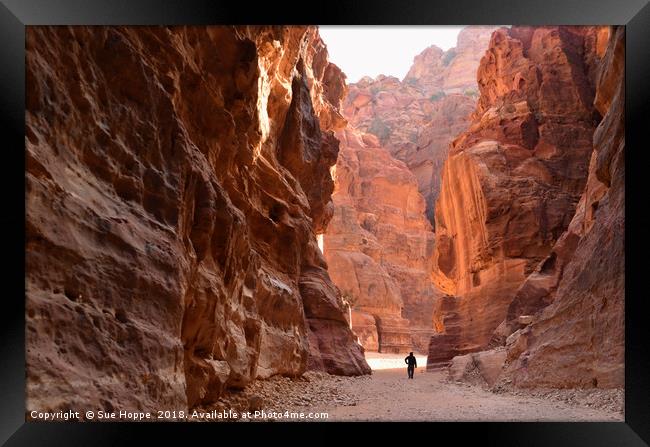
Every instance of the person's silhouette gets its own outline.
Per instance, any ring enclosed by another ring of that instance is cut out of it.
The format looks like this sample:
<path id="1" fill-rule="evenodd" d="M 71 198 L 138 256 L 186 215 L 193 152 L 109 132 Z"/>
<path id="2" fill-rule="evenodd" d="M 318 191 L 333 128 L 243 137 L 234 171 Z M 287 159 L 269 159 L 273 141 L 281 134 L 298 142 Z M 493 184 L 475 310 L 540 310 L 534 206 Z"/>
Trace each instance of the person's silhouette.
<path id="1" fill-rule="evenodd" d="M 413 354 L 413 352 L 410 352 L 409 357 L 408 355 L 405 359 L 405 363 L 407 364 L 407 368 L 408 378 L 413 380 L 414 370 L 417 366 L 417 362 L 416 358 Z"/>

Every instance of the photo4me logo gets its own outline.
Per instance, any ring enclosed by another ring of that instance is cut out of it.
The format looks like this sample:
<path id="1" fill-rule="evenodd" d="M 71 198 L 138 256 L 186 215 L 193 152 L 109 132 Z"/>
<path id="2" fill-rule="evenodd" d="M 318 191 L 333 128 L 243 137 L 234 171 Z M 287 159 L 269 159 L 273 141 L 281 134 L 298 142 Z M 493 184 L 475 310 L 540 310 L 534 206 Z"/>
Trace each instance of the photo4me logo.
<path id="1" fill-rule="evenodd" d="M 223 411 L 214 410 L 206 412 L 194 410 L 191 414 L 191 419 L 208 420 L 272 420 L 291 419 L 295 420 L 308 419 L 329 419 L 329 413 L 325 412 L 307 412 L 283 411 L 267 411 L 263 410 L 249 411 L 239 413 L 231 410 L 221 410 Z"/>

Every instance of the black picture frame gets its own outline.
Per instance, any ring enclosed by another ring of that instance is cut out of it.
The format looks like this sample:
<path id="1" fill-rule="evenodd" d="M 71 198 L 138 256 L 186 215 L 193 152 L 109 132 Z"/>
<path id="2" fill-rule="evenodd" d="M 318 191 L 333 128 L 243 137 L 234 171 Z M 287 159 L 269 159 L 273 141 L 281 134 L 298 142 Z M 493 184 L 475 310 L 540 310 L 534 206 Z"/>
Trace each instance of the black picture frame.
<path id="1" fill-rule="evenodd" d="M 2 196 L 0 231 L 5 262 L 2 270 L 4 291 L 1 310 L 0 341 L 0 441 L 9 445 L 120 445 L 128 443 L 137 434 L 163 436 L 169 441 L 179 435 L 184 443 L 197 442 L 181 433 L 190 428 L 224 442 L 224 430 L 236 431 L 228 436 L 250 436 L 251 425 L 164 423 L 147 424 L 67 423 L 25 422 L 24 246 L 25 189 L 18 186 L 24 182 L 25 106 L 25 25 L 109 25 L 306 24 L 429 25 L 527 24 L 626 25 L 626 196 L 626 292 L 625 423 L 465 423 L 413 424 L 406 427 L 395 427 L 391 424 L 371 424 L 376 436 L 414 435 L 418 442 L 435 443 L 475 440 L 483 445 L 587 445 L 591 446 L 648 445 L 650 441 L 650 355 L 645 286 L 649 220 L 646 216 L 644 178 L 649 165 L 643 162 L 650 97 L 650 7 L 648 0 L 509 0 L 505 1 L 457 0 L 433 3 L 424 0 L 333 2 L 251 2 L 237 5 L 230 1 L 187 0 L 183 1 L 157 0 L 0 0 L 0 112 L 5 131 L 3 137 L 5 162 L 0 176 Z M 303 435 L 318 440 L 338 441 L 331 430 L 347 424 L 318 423 L 286 424 L 253 424 L 256 431 L 280 433 L 287 441 L 300 440 Z"/>

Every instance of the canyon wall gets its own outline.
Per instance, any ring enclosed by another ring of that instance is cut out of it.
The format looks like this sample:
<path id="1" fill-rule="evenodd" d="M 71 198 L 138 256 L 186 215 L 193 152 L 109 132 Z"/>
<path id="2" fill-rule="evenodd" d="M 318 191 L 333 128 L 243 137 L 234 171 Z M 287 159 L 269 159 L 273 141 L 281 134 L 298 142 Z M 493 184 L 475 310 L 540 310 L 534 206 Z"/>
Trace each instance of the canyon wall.
<path id="1" fill-rule="evenodd" d="M 445 52 L 436 46 L 431 46 L 415 57 L 413 64 L 403 81 L 391 76 L 380 75 L 375 80 L 367 77 L 349 86 L 349 92 L 344 101 L 344 115 L 352 126 L 364 132 L 371 133 L 378 137 L 381 144 L 396 158 L 404 162 L 417 178 L 420 193 L 424 196 L 427 216 L 433 224 L 434 205 L 438 197 L 441 171 L 450 142 L 469 125 L 469 116 L 475 107 L 478 94 L 476 73 L 480 60 L 488 46 L 491 34 L 497 27 L 477 26 L 468 26 L 458 34 L 457 46 Z"/>
<path id="2" fill-rule="evenodd" d="M 625 201 L 625 74 L 624 70 L 625 52 L 624 27 L 615 27 L 612 31 L 599 73 L 594 105 L 603 118 L 593 135 L 593 148 L 586 187 L 568 229 L 558 240 L 549 255 L 519 289 L 503 323 L 495 335 L 498 344 L 506 345 L 507 363 L 502 379 L 511 381 L 515 386 L 584 387 L 622 387 L 624 383 Z M 517 324 L 518 315 L 532 315 L 531 323 L 523 327 Z"/>
<path id="3" fill-rule="evenodd" d="M 215 400 L 226 387 L 243 387 L 252 380 L 278 374 L 298 376 L 309 367 L 347 375 L 370 372 L 346 320 L 344 302 L 328 275 L 326 263 L 317 245 L 316 234 L 324 231 L 333 213 L 330 168 L 336 162 L 339 144 L 333 133 L 346 125 L 339 111 L 346 84 L 339 69 L 328 62 L 326 49 L 314 27 L 28 27 L 26 38 L 26 147 L 27 241 L 26 306 L 27 410 L 102 409 L 179 410 Z"/>
<path id="4" fill-rule="evenodd" d="M 518 289 L 549 254 L 570 223 L 586 184 L 594 131 L 600 117 L 593 105 L 598 62 L 606 41 L 606 27 L 516 27 L 502 28 L 494 33 L 478 70 L 480 96 L 468 130 L 453 141 L 443 169 L 441 190 L 435 211 L 436 234 L 433 275 L 434 283 L 448 295 L 437 299 L 434 312 L 434 324 L 441 333 L 431 338 L 428 362 L 430 367 L 448 363 L 453 356 L 481 350 L 488 346 L 494 331 L 503 321 Z"/>
<path id="5" fill-rule="evenodd" d="M 429 223 L 424 216 L 424 201 L 418 190 L 416 179 L 405 164 L 393 158 L 374 135 L 349 128 L 340 133 L 341 148 L 334 175 L 336 187 L 333 196 L 335 212 L 324 239 L 324 251 L 333 280 L 353 306 L 352 327 L 366 349 L 384 352 L 406 352 L 416 349 L 424 352 L 433 331 L 431 327 L 434 291 L 429 277 L 433 248 L 433 234 Z"/>

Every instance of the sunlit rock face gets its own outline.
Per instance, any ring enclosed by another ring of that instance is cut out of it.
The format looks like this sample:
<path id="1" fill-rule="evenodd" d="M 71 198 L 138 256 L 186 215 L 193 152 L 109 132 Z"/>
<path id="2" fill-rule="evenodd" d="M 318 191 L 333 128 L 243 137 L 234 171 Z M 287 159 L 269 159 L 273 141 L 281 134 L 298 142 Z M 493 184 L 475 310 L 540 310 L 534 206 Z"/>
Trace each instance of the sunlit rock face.
<path id="1" fill-rule="evenodd" d="M 457 46 L 445 52 L 435 46 L 431 46 L 415 57 L 414 63 L 403 81 L 391 76 L 380 76 L 375 79 L 367 77 L 350 86 L 349 92 L 344 102 L 344 114 L 352 126 L 367 133 L 371 133 L 379 138 L 381 144 L 396 158 L 404 162 L 417 178 L 419 191 L 425 199 L 427 216 L 433 224 L 434 205 L 439 193 L 441 168 L 447 155 L 448 144 L 469 125 L 469 116 L 475 107 L 478 94 L 476 73 L 480 60 L 488 46 L 490 35 L 497 27 L 468 26 L 459 33 Z"/>
<path id="2" fill-rule="evenodd" d="M 568 227 L 586 185 L 594 131 L 600 116 L 594 107 L 595 77 L 603 35 L 597 27 L 504 27 L 493 33 L 477 75 L 481 95 L 469 129 L 454 140 L 443 169 L 441 190 L 435 212 L 436 239 L 433 274 L 434 281 L 448 296 L 437 301 L 434 317 L 435 324 L 443 333 L 431 339 L 429 364 L 448 362 L 454 355 L 481 350 L 487 346 L 495 329 L 504 319 L 518 289 L 550 251 Z"/>
<path id="3" fill-rule="evenodd" d="M 40 410 L 77 409 L 180 409 L 215 400 L 226 387 L 243 387 L 253 379 L 278 374 L 298 376 L 309 366 L 340 374 L 362 374 L 370 371 L 349 327 L 339 292 L 331 281 L 315 235 L 324 231 L 332 215 L 330 167 L 336 162 L 339 144 L 333 132 L 346 124 L 338 110 L 346 88 L 341 71 L 327 61 L 327 52 L 314 27 L 28 27 L 26 39 L 27 110 L 26 114 L 27 272 L 27 408 Z"/>
<path id="4" fill-rule="evenodd" d="M 341 147 L 335 171 L 334 216 L 328 227 L 324 241 L 325 253 L 331 277 L 353 306 L 352 328 L 366 349 L 387 352 L 407 352 L 414 349 L 425 350 L 432 331 L 432 306 L 435 293 L 429 277 L 433 248 L 433 234 L 424 214 L 424 200 L 418 191 L 416 179 L 405 165 L 391 156 L 374 135 L 362 133 L 354 129 L 349 128 L 339 134 Z"/>

